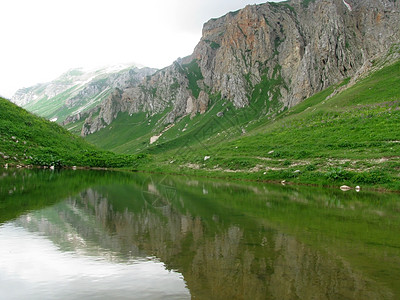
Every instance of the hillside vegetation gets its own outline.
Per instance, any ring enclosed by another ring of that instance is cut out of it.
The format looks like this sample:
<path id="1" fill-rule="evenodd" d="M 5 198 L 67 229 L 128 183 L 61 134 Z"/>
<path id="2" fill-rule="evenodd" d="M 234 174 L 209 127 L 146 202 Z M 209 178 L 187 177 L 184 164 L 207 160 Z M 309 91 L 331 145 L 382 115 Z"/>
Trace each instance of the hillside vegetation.
<path id="1" fill-rule="evenodd" d="M 5 99 L 0 98 L 0 164 L 18 165 L 19 164 L 30 164 L 42 166 L 52 166 L 56 167 L 71 166 L 106 167 L 115 167 L 128 166 L 135 167 L 146 156 L 140 155 L 119 155 L 108 151 L 100 150 L 94 146 L 85 141 L 81 138 L 70 133 L 67 130 L 56 124 L 35 116 Z"/>
<path id="2" fill-rule="evenodd" d="M 14 103 L 26 109 L 31 112 L 48 119 L 52 119 L 60 124 L 78 120 L 84 115 L 88 116 L 90 112 L 98 110 L 98 106 L 109 96 L 114 88 L 122 88 L 136 84 L 142 80 L 146 76 L 152 74 L 155 70 L 147 68 L 140 69 L 132 65 L 118 65 L 113 67 L 106 67 L 93 70 L 75 69 L 70 70 L 51 82 L 43 83 L 30 87 L 18 90 L 11 100 Z M 79 133 L 82 128 L 83 122 L 79 131 Z"/>
<path id="3" fill-rule="evenodd" d="M 244 109 L 235 109 L 231 103 L 221 99 L 220 95 L 211 95 L 209 110 L 203 114 L 181 118 L 175 125 L 161 133 L 156 125 L 167 112 L 148 118 L 145 113 L 136 114 L 120 113 L 117 120 L 103 130 L 87 138 L 107 150 L 100 150 L 91 144 L 55 124 L 34 116 L 4 99 L 0 99 L 0 163 L 16 164 L 20 163 L 58 167 L 67 166 L 111 167 L 165 173 L 175 173 L 230 178 L 301 183 L 337 186 L 344 184 L 378 187 L 400 191 L 400 72 L 400 60 L 373 73 L 347 88 L 350 79 L 316 94 L 294 107 L 271 116 L 264 111 L 269 104 L 261 97 L 256 97 L 249 107 Z M 150 136 L 162 134 L 156 143 L 149 145 Z"/>
<path id="4" fill-rule="evenodd" d="M 312 184 L 380 186 L 392 189 L 400 189 L 400 84 L 400 61 L 371 74 L 340 93 L 334 91 L 347 84 L 349 79 L 336 86 L 331 87 L 313 96 L 289 110 L 282 112 L 273 118 L 261 118 L 256 103 L 246 110 L 226 109 L 222 118 L 215 117 L 215 110 L 211 110 L 208 115 L 184 119 L 167 133 L 176 135 L 176 139 L 150 147 L 147 151 L 154 154 L 154 163 L 145 167 L 162 172 L 171 172 L 263 180 L 282 180 Z M 197 122 L 197 130 L 182 132 L 182 128 L 194 127 Z M 206 119 L 210 126 L 199 126 L 203 123 L 196 118 Z M 214 104 L 220 108 L 225 105 L 221 99 Z M 255 120 L 250 121 L 252 116 L 256 116 Z M 246 112 L 249 119 L 245 122 Z"/>

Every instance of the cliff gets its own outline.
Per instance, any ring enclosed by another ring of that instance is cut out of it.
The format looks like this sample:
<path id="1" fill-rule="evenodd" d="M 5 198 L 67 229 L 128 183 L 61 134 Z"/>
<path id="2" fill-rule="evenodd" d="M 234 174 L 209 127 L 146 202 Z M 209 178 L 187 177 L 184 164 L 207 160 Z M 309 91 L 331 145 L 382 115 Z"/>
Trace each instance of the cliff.
<path id="1" fill-rule="evenodd" d="M 344 79 L 368 70 L 372 60 L 388 52 L 391 46 L 399 41 L 400 33 L 398 25 L 400 21 L 399 10 L 400 2 L 392 0 L 328 0 L 293 0 L 288 2 L 252 5 L 236 12 L 231 12 L 220 18 L 210 20 L 204 25 L 202 37 L 191 56 L 178 60 L 172 65 L 143 80 L 140 84 L 116 91 L 101 104 L 96 117 L 91 116 L 87 118 L 82 130 L 83 136 L 93 133 L 107 126 L 122 112 L 146 112 L 150 116 L 168 111 L 160 124 L 164 126 L 174 122 L 187 115 L 193 116 L 206 111 L 209 106 L 210 96 L 216 95 L 231 102 L 237 109 L 246 107 L 260 101 L 264 103 L 261 115 L 267 116 L 293 106 L 317 92 Z"/>

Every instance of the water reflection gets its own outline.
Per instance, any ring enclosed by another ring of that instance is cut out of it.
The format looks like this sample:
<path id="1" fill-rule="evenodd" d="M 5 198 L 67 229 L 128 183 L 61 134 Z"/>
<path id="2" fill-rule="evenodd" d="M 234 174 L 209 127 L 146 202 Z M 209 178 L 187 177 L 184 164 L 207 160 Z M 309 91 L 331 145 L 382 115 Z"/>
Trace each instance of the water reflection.
<path id="1" fill-rule="evenodd" d="M 48 297 L 74 298 L 81 297 L 152 299 L 288 299 L 395 299 L 399 296 L 400 256 L 400 244 L 398 234 L 400 204 L 396 195 L 343 193 L 334 191 L 318 191 L 314 189 L 202 181 L 179 177 L 99 173 L 95 176 L 87 171 L 89 178 L 82 172 L 78 192 L 64 195 L 63 200 L 39 209 L 25 211 L 17 218 L 0 226 L 0 289 L 11 297 L 21 298 L 19 293 Z M 59 174 L 64 183 L 70 177 Z M 16 284 L 23 288 L 12 289 Z M 24 181 L 29 190 L 30 183 Z M 53 178 L 50 183 L 57 185 Z"/>
<path id="2" fill-rule="evenodd" d="M 0 279 L 0 288 L 3 299 L 100 299 L 189 299 L 190 295 L 180 273 L 166 270 L 164 264 L 154 259 L 142 260 L 133 259 L 122 264 L 114 262 L 109 256 L 86 256 L 78 252 L 61 252 L 59 248 L 44 237 L 27 231 L 23 228 L 10 225 L 3 225 L 0 229 L 0 264 L 1 268 Z"/>

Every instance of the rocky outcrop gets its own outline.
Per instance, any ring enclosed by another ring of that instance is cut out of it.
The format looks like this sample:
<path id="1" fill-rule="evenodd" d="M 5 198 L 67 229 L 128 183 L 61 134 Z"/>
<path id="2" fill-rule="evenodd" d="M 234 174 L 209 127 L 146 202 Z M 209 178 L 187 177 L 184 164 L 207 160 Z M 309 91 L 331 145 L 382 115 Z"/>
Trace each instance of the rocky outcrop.
<path id="1" fill-rule="evenodd" d="M 261 5 L 249 6 L 236 13 L 231 13 L 219 19 L 211 20 L 204 26 L 202 39 L 196 48 L 193 55 L 199 62 L 205 84 L 211 87 L 213 92 L 221 92 L 222 97 L 229 99 L 238 107 L 243 107 L 249 104 L 252 93 L 258 84 L 265 82 L 276 86 L 275 92 L 279 94 L 279 99 L 283 106 L 293 106 L 305 98 L 347 77 L 351 76 L 369 59 L 386 52 L 393 43 L 399 42 L 399 31 L 397 25 L 399 21 L 399 4 L 393 1 L 365 1 L 357 0 L 345 2 L 343 0 L 327 1 L 311 1 L 306 8 L 303 1 L 292 1 L 288 3 L 269 3 Z M 346 4 L 352 7 L 350 12 Z M 269 101 L 273 100 L 270 94 Z"/>
<path id="2" fill-rule="evenodd" d="M 348 77 L 352 77 L 361 68 L 371 60 L 387 52 L 394 43 L 399 43 L 400 37 L 399 1 L 387 0 L 313 0 L 307 1 L 293 0 L 281 3 L 269 3 L 248 6 L 241 10 L 210 21 L 204 25 L 202 37 L 191 56 L 177 61 L 171 66 L 146 79 L 138 86 L 123 90 L 120 99 L 111 96 L 102 104 L 97 123 L 110 124 L 119 111 L 137 112 L 144 111 L 152 115 L 171 110 L 163 120 L 164 124 L 172 123 L 183 116 L 204 113 L 208 106 L 208 97 L 212 94 L 219 94 L 223 98 L 232 102 L 236 108 L 244 108 L 256 101 L 262 101 L 266 104 L 262 114 L 266 115 L 294 105 L 317 92 Z M 87 122 L 84 134 L 98 130 Z"/>
<path id="3" fill-rule="evenodd" d="M 92 118 L 95 111 L 91 111 L 82 128 L 81 135 L 84 136 L 98 131 L 111 123 L 112 120 L 115 119 L 118 113 L 123 110 L 122 106 L 123 106 L 121 99 L 122 91 L 119 89 L 114 89 L 109 98 L 102 105 L 103 112 L 107 112 L 102 114 L 102 118 Z"/>
<path id="4" fill-rule="evenodd" d="M 86 119 L 82 132 L 83 136 L 97 131 L 110 124 L 117 116 L 119 112 L 127 112 L 130 114 L 141 112 L 148 112 L 149 116 L 156 114 L 161 113 L 168 108 L 172 110 L 164 117 L 163 122 L 165 124 L 173 123 L 177 118 L 186 114 L 194 114 L 206 111 L 209 99 L 208 94 L 201 90 L 198 95 L 194 96 L 194 92 L 190 89 L 190 84 L 188 76 L 195 76 L 191 73 L 190 67 L 196 67 L 196 63 L 185 64 L 184 61 L 176 62 L 171 66 L 157 72 L 152 76 L 147 78 L 138 85 L 124 90 L 115 90 L 101 105 L 98 117 Z M 196 70 L 200 73 L 200 69 Z"/>
<path id="5" fill-rule="evenodd" d="M 112 73 L 105 76 L 103 78 L 95 79 L 86 84 L 83 89 L 78 92 L 76 96 L 70 98 L 65 102 L 65 106 L 70 107 L 79 105 L 83 105 L 91 99 L 98 97 L 102 93 L 108 89 L 113 88 L 124 89 L 135 85 L 142 81 L 146 76 L 150 76 L 157 70 L 149 68 L 138 69 L 136 68 L 131 68 L 124 71 L 116 73 Z"/>
<path id="6" fill-rule="evenodd" d="M 137 85 L 140 82 L 147 76 L 151 75 L 157 70 L 149 68 L 139 68 L 135 66 L 114 66 L 116 67 L 98 69 L 90 71 L 84 71 L 80 69 L 71 70 L 61 76 L 52 82 L 41 84 L 28 88 L 21 89 L 13 96 L 12 101 L 18 105 L 49 119 L 56 118 L 65 125 L 72 121 L 76 121 L 83 117 L 87 117 L 93 109 L 103 101 L 116 88 L 123 89 Z M 48 102 L 52 103 L 50 107 L 43 110 L 43 108 Z"/>

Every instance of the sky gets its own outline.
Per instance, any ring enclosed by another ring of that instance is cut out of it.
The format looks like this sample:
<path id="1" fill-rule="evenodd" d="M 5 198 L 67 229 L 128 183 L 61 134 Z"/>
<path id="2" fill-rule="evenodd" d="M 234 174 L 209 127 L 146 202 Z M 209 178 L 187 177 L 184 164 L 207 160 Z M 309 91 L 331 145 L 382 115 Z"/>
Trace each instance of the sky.
<path id="1" fill-rule="evenodd" d="M 161 68 L 168 66 L 179 57 L 190 55 L 201 37 L 202 26 L 207 21 L 244 7 L 248 4 L 259 4 L 267 1 L 246 0 L 76 0 L 14 0 L 10 1 L 0 1 L 0 43 L 0 96 L 11 98 L 17 89 L 52 80 L 68 70 L 76 67 L 92 68 L 117 64 L 134 63 L 148 67 Z"/>

